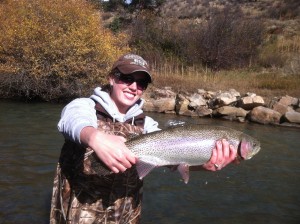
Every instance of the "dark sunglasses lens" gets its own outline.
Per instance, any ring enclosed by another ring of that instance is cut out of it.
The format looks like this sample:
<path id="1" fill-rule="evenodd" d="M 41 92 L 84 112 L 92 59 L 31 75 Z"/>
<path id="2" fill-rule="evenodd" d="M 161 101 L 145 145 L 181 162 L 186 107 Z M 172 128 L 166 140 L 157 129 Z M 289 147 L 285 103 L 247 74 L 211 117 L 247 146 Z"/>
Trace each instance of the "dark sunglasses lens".
<path id="1" fill-rule="evenodd" d="M 137 86 L 141 88 L 139 89 L 143 89 L 143 90 L 147 89 L 148 83 L 146 80 L 137 80 L 136 83 L 137 81 Z"/>
<path id="2" fill-rule="evenodd" d="M 130 83 L 131 85 L 134 81 L 133 77 L 132 77 L 128 75 L 121 75 L 117 78 L 122 82 L 130 85 Z"/>
<path id="3" fill-rule="evenodd" d="M 148 84 L 149 83 L 145 80 L 135 80 L 134 77 L 133 77 L 129 75 L 124 75 L 122 74 L 118 77 L 119 81 L 120 81 L 128 85 L 130 85 L 134 82 L 136 82 L 139 89 L 145 90 L 147 88 Z"/>

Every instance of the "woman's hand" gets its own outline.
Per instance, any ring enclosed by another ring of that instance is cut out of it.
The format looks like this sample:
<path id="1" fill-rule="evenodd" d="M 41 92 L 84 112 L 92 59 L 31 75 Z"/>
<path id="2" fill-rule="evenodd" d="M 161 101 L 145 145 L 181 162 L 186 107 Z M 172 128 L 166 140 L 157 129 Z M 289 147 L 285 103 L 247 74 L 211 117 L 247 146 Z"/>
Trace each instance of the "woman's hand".
<path id="1" fill-rule="evenodd" d="M 115 173 L 123 172 L 134 164 L 136 163 L 136 158 L 132 152 L 126 147 L 125 143 L 126 139 L 122 137 L 104 133 L 92 127 L 85 127 L 81 132 L 80 139 L 81 137 L 81 142 L 93 149 L 96 154 L 107 166 L 110 169 Z"/>
<path id="2" fill-rule="evenodd" d="M 233 148 L 235 147 L 231 145 L 230 146 L 228 141 L 224 139 L 217 141 L 216 146 L 217 147 L 213 149 L 212 155 L 209 161 L 205 164 L 202 167 L 207 170 L 214 171 L 220 170 L 227 165 L 235 160 L 237 156 L 237 149 Z"/>

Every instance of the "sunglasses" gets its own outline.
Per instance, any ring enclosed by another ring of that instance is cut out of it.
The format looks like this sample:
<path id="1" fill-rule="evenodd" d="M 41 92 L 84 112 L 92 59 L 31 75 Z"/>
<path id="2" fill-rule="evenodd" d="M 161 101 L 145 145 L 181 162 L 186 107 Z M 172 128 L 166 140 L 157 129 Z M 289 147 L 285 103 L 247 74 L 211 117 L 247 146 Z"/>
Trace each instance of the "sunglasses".
<path id="1" fill-rule="evenodd" d="M 118 81 L 129 86 L 130 85 L 135 82 L 136 82 L 137 86 L 137 89 L 142 90 L 146 90 L 149 82 L 148 81 L 147 79 L 139 79 L 133 78 L 135 77 L 129 74 L 126 75 L 121 73 L 115 73 L 115 77 L 119 80 Z"/>

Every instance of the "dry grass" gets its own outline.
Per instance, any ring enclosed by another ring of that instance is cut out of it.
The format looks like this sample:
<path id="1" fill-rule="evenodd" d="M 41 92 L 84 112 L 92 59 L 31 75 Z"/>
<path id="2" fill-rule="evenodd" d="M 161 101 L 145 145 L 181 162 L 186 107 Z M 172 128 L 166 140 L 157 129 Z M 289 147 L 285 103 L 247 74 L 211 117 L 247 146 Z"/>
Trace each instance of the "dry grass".
<path id="1" fill-rule="evenodd" d="M 154 75 L 154 86 L 160 88 L 167 86 L 172 87 L 173 91 L 177 92 L 182 91 L 194 92 L 198 89 L 203 89 L 213 91 L 225 91 L 233 88 L 243 94 L 248 92 L 252 92 L 262 96 L 268 99 L 278 96 L 277 97 L 288 95 L 300 98 L 300 76 L 282 75 L 279 71 L 275 72 L 269 71 L 248 71 L 244 70 L 224 71 L 215 72 L 205 71 L 204 69 L 193 67 L 187 68 L 176 68 L 168 66 L 164 66 L 155 70 Z"/>

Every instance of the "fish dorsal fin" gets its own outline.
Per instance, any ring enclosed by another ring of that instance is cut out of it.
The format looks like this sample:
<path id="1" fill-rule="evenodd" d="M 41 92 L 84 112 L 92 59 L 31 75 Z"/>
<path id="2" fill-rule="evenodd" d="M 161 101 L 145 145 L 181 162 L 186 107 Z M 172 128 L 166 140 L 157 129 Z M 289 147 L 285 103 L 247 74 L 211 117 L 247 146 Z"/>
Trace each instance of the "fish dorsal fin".
<path id="1" fill-rule="evenodd" d="M 179 172 L 181 176 L 184 181 L 185 184 L 187 184 L 189 180 L 189 166 L 186 164 L 182 163 L 180 164 L 179 164 L 177 169 Z"/>

